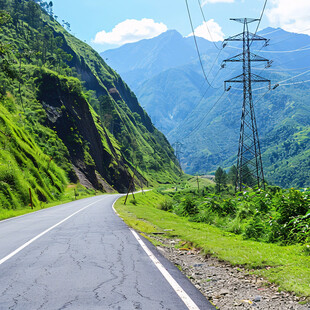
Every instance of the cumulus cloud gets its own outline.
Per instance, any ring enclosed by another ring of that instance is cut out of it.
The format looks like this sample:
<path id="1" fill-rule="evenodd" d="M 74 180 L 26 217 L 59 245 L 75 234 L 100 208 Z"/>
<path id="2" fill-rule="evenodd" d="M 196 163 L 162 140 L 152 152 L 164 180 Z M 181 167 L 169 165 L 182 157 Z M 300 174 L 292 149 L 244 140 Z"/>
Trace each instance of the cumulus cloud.
<path id="1" fill-rule="evenodd" d="M 271 8 L 266 11 L 266 14 L 269 20 L 271 26 L 276 27 L 280 27 L 288 31 L 298 33 L 305 33 L 310 34 L 310 28 L 309 24 L 310 16 L 310 0 L 294 0 L 296 1 L 288 0 L 271 0 Z"/>
<path id="2" fill-rule="evenodd" d="M 209 3 L 233 3 L 236 1 L 234 0 L 203 0 L 202 2 L 202 6 L 203 6 Z"/>
<path id="3" fill-rule="evenodd" d="M 124 21 L 115 26 L 111 32 L 102 31 L 97 33 L 93 42 L 97 44 L 106 44 L 123 45 L 123 44 L 136 42 L 143 39 L 147 39 L 155 37 L 168 30 L 167 26 L 162 23 L 157 23 L 152 19 L 145 18 L 141 20 L 129 19 Z"/>
<path id="4" fill-rule="evenodd" d="M 206 22 L 203 22 L 203 24 L 199 26 L 195 29 L 195 34 L 196 36 L 204 38 L 210 41 L 223 41 L 224 39 L 224 34 L 220 25 L 213 20 L 215 19 L 211 19 Z M 192 36 L 193 35 L 192 33 L 188 36 Z"/>

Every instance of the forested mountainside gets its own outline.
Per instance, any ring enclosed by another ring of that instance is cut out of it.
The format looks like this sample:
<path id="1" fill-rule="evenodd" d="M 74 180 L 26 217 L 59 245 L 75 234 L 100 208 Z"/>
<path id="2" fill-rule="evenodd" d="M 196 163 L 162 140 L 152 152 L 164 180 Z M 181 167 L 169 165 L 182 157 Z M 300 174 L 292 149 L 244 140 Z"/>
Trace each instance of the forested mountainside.
<path id="1" fill-rule="evenodd" d="M 223 49 L 221 42 L 217 42 L 218 50 L 215 45 L 202 38 L 197 38 L 203 62 L 211 87 L 204 80 L 192 37 L 184 38 L 175 31 L 169 31 L 156 38 L 125 45 L 117 49 L 104 52 L 102 56 L 111 64 L 132 88 L 156 125 L 165 133 L 171 143 L 178 141 L 183 144 L 181 162 L 184 170 L 189 173 L 213 173 L 218 166 L 228 168 L 236 162 L 242 104 L 242 90 L 239 85 L 233 85 L 229 92 L 224 93 L 223 82 L 243 72 L 240 64 L 227 64 L 226 68 L 221 68 L 222 61 L 239 53 L 241 46 L 237 44 L 229 44 Z M 253 52 L 271 60 L 273 64 L 268 68 L 253 63 L 253 72 L 271 80 L 272 89 L 276 84 L 280 85 L 266 94 L 269 88 L 261 84 L 253 84 L 257 124 L 260 136 L 266 177 L 269 182 L 286 187 L 310 187 L 310 164 L 309 157 L 310 147 L 309 124 L 310 120 L 309 99 L 310 51 L 307 47 L 310 43 L 310 36 L 287 32 L 281 29 L 267 28 L 258 33 L 271 40 L 269 46 L 262 48 L 262 44 L 252 43 Z M 118 63 L 118 56 L 124 53 L 128 55 L 129 64 L 126 68 L 122 61 Z M 131 52 L 135 50 L 139 45 L 140 55 L 136 59 Z M 140 73 L 147 68 L 149 73 L 142 81 Z M 172 61 L 167 63 L 163 60 L 175 57 L 177 63 Z M 183 48 L 171 50 L 176 43 Z M 144 59 L 145 68 L 140 59 Z M 161 68 L 159 73 L 155 68 Z M 158 66 L 158 62 L 164 65 Z M 178 58 L 173 55 L 179 54 Z"/>
<path id="2" fill-rule="evenodd" d="M 0 31 L 0 93 L 0 203 L 2 207 L 12 208 L 29 204 L 29 196 L 28 189 L 32 190 L 34 202 L 54 200 L 60 196 L 67 182 L 80 182 L 87 187 L 108 191 L 115 190 L 123 192 L 127 189 L 132 175 L 136 168 L 137 183 L 145 184 L 171 182 L 180 172 L 173 150 L 164 136 L 155 128 L 146 112 L 142 109 L 133 93 L 116 72 L 107 65 L 93 49 L 70 34 L 54 19 L 50 5 L 45 2 L 28 0 L 1 0 Z"/>

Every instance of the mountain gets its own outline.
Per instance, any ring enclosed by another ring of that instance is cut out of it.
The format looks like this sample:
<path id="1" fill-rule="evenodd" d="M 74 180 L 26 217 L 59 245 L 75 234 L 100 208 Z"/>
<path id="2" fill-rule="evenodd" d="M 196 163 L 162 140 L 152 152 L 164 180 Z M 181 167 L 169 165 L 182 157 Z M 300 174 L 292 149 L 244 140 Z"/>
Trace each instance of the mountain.
<path id="1" fill-rule="evenodd" d="M 116 49 L 104 51 L 101 55 L 117 71 L 133 90 L 138 97 L 142 105 L 150 115 L 157 127 L 167 134 L 177 126 L 186 116 L 192 109 L 191 101 L 198 102 L 205 91 L 202 87 L 204 80 L 197 57 L 197 52 L 194 43 L 193 37 L 185 38 L 175 30 L 170 30 L 155 38 L 144 40 L 134 43 L 126 44 Z M 209 52 L 203 54 L 203 61 L 206 63 L 207 71 L 211 69 L 211 63 L 218 53 L 214 47 L 213 43 L 201 38 L 196 38 L 201 50 Z"/>
<path id="2" fill-rule="evenodd" d="M 116 72 L 105 63 L 98 53 L 66 31 L 54 18 L 50 6 L 44 1 L 18 1 L 2 0 L 0 4 L 0 39 L 1 43 L 0 60 L 0 113 L 0 206 L 6 208 L 23 207 L 29 203 L 29 191 L 32 192 L 33 202 L 37 205 L 42 202 L 60 199 L 68 182 L 79 182 L 86 187 L 103 191 L 126 191 L 134 172 L 136 185 L 154 184 L 172 182 L 180 172 L 173 150 L 164 135 L 157 130 L 133 93 Z"/>
<path id="3" fill-rule="evenodd" d="M 230 43 L 224 48 L 217 42 L 218 49 L 210 42 L 201 38 L 198 39 L 203 65 L 208 76 L 211 87 L 205 82 L 192 38 L 181 38 L 183 46 L 191 47 L 194 56 L 188 57 L 181 49 L 176 49 L 183 61 L 178 65 L 163 69 L 157 74 L 151 69 L 152 74 L 144 73 L 144 81 L 135 77 L 135 66 L 138 60 L 133 58 L 128 59 L 128 70 L 115 62 L 114 66 L 119 73 L 130 84 L 157 127 L 165 133 L 171 143 L 178 141 L 183 144 L 181 162 L 184 170 L 189 173 L 210 173 L 220 166 L 228 168 L 235 163 L 238 144 L 242 103 L 242 90 L 235 84 L 229 92 L 224 93 L 224 81 L 240 74 L 242 70 L 241 64 L 227 64 L 226 68 L 221 68 L 222 61 L 243 51 L 240 43 Z M 261 75 L 272 81 L 272 86 L 283 80 L 279 86 L 267 93 L 266 84 L 253 84 L 253 94 L 256 111 L 257 123 L 260 136 L 266 177 L 269 182 L 286 187 L 292 186 L 303 187 L 310 185 L 309 162 L 307 155 L 309 151 L 309 139 L 308 132 L 310 115 L 308 109 L 310 83 L 303 83 L 309 79 L 310 57 L 310 36 L 287 32 L 279 28 L 266 28 L 257 34 L 270 39 L 268 46 L 263 47 L 261 43 L 253 42 L 251 51 L 273 61 L 271 67 L 267 68 L 255 63 L 252 69 L 253 73 Z M 138 58 L 147 57 L 152 60 L 156 55 L 147 53 L 143 44 L 144 40 L 139 42 L 126 45 L 127 54 L 139 44 L 140 54 Z M 157 51 L 159 49 L 157 38 L 146 40 L 149 47 L 153 41 Z M 121 48 L 108 51 L 110 59 L 119 52 Z M 173 45 L 167 50 L 166 57 L 172 57 Z M 147 67 L 140 67 L 139 71 L 148 71 Z M 160 38 L 166 38 L 163 33 Z M 301 84 L 292 84 L 294 81 Z"/>
<path id="4" fill-rule="evenodd" d="M 166 70 L 187 64 L 192 60 L 196 60 L 197 56 L 195 48 L 189 43 L 192 39 L 183 38 L 181 34 L 174 30 L 168 30 L 168 31 L 152 39 L 148 39 L 142 40 L 136 43 L 132 43 L 126 44 L 116 49 L 104 51 L 101 55 L 111 67 L 115 68 L 130 87 L 136 87 L 136 85 L 149 79 Z M 209 41 L 204 40 L 205 43 Z"/>

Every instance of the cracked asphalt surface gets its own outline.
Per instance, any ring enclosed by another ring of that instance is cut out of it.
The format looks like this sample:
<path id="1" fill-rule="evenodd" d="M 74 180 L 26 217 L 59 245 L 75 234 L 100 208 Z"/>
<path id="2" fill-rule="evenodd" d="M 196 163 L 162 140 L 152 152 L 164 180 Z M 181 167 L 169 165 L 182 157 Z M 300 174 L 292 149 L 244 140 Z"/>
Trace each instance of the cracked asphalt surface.
<path id="1" fill-rule="evenodd" d="M 126 224 L 114 213 L 111 207 L 113 203 L 120 195 L 108 195 L 84 199 L 5 221 L 0 222 L 0 260 L 39 234 L 90 203 L 95 203 L 48 232 L 0 265 L 0 310 L 20 309 L 24 310 L 59 309 L 89 310 L 94 309 L 120 309 L 125 310 L 138 309 L 153 310 L 165 309 L 178 310 L 189 309 L 179 297 L 146 254 L 132 234 Z M 159 254 L 154 247 L 144 240 L 153 253 L 196 304 L 201 309 L 215 309 L 176 267 Z"/>

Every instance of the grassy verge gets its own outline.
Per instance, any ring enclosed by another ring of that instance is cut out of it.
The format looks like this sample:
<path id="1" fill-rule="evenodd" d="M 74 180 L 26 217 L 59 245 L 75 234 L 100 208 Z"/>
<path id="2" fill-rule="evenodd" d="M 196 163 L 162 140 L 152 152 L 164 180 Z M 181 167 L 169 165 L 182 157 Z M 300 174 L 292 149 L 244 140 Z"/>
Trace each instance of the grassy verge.
<path id="1" fill-rule="evenodd" d="M 6 219 L 34 212 L 43 209 L 70 202 L 75 200 L 91 197 L 95 195 L 97 193 L 93 190 L 87 189 L 80 185 L 75 184 L 71 185 L 68 185 L 65 191 L 59 200 L 48 203 L 40 203 L 42 204 L 35 206 L 32 210 L 30 206 L 25 208 L 9 209 L 4 209 L 0 208 L 0 221 Z"/>
<path id="2" fill-rule="evenodd" d="M 270 244 L 247 240 L 243 240 L 241 236 L 225 232 L 215 227 L 202 223 L 189 222 L 186 218 L 183 218 L 171 213 L 163 211 L 158 208 L 159 204 L 165 200 L 165 197 L 156 191 L 152 191 L 145 194 L 136 195 L 136 200 L 130 199 L 126 206 L 124 204 L 124 198 L 119 199 L 115 206 L 116 209 L 126 223 L 135 229 L 150 234 L 154 232 L 162 232 L 168 237 L 177 237 L 185 241 L 192 242 L 195 246 L 203 249 L 205 253 L 211 254 L 234 265 L 243 265 L 255 274 L 262 276 L 270 281 L 279 285 L 280 289 L 288 291 L 292 291 L 299 295 L 310 296 L 310 254 L 307 247 L 298 245 L 290 246 L 281 246 L 274 244 Z"/>

